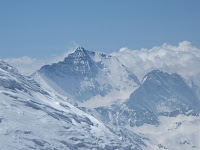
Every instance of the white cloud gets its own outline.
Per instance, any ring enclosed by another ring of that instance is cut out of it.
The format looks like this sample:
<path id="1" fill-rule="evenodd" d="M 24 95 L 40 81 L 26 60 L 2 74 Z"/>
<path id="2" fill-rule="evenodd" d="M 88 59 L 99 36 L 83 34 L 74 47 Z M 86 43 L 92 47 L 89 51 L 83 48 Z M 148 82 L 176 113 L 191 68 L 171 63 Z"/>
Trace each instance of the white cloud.
<path id="1" fill-rule="evenodd" d="M 67 55 L 73 52 L 74 48 L 70 48 L 68 51 L 63 54 L 59 56 L 52 56 L 48 58 L 44 59 L 30 58 L 32 57 L 25 56 L 21 58 L 10 58 L 2 60 L 4 61 L 18 69 L 20 73 L 24 74 L 25 75 L 30 75 L 39 69 L 43 66 L 47 64 L 51 64 L 54 63 L 61 61 L 63 61 L 65 57 L 69 56 Z"/>
<path id="2" fill-rule="evenodd" d="M 141 80 L 145 74 L 154 69 L 159 69 L 171 73 L 178 73 L 185 77 L 190 74 L 191 76 L 200 74 L 200 49 L 194 47 L 191 43 L 187 41 L 183 41 L 176 46 L 164 43 L 162 46 L 156 46 L 151 49 L 145 49 L 143 48 L 139 50 L 131 50 L 126 47 L 120 48 L 119 52 L 115 52 L 110 55 L 116 56 L 131 72 L 133 72 Z M 75 47 L 75 43 L 72 47 L 68 47 L 69 51 L 59 56 L 56 56 L 44 59 L 40 59 L 32 58 L 25 56 L 21 58 L 14 58 L 4 59 L 4 61 L 10 64 L 18 69 L 22 74 L 29 75 L 33 73 L 44 65 L 49 64 L 55 63 L 63 60 L 70 53 L 72 53 Z"/>
<path id="3" fill-rule="evenodd" d="M 178 73 L 185 77 L 188 75 L 195 75 L 200 74 L 200 49 L 194 47 L 191 43 L 187 41 L 182 41 L 184 42 L 180 42 L 178 46 L 176 46 L 164 43 L 162 46 L 156 46 L 151 49 L 145 49 L 143 48 L 139 50 L 131 50 L 125 47 L 122 48 L 117 52 L 112 53 L 111 55 L 118 57 L 119 60 L 132 72 L 138 76 L 140 80 L 142 79 L 144 75 L 150 71 L 155 69 L 159 69 L 170 73 Z"/>

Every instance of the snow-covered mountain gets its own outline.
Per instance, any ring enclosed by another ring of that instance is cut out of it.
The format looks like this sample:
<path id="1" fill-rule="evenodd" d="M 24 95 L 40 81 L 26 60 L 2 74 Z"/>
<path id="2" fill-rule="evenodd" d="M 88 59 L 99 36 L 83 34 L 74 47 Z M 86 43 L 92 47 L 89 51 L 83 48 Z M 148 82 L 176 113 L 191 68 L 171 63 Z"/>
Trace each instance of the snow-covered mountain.
<path id="1" fill-rule="evenodd" d="M 0 61 L 0 150 L 35 149 L 46 149 L 50 150 L 61 149 L 71 149 L 69 150 L 81 149 L 141 149 L 138 145 L 135 146 L 134 144 L 119 134 L 116 134 L 102 123 L 101 123 L 93 117 L 85 113 L 71 105 L 56 94 L 44 88 L 29 78 L 19 74 L 17 70 L 4 62 Z"/>
<path id="2" fill-rule="evenodd" d="M 88 109 L 90 107 L 81 107 L 79 108 L 88 112 L 88 113 L 92 111 L 94 115 L 105 123 L 116 126 L 127 126 L 127 125 L 131 127 L 136 126 L 140 126 L 146 124 L 159 125 L 159 116 L 164 116 L 175 117 L 181 114 L 188 116 L 192 115 L 193 116 L 199 116 L 200 110 L 200 101 L 197 96 L 193 89 L 189 87 L 181 76 L 177 74 L 169 74 L 158 70 L 155 70 L 148 73 L 143 79 L 143 81 L 140 87 L 134 91 L 126 101 L 120 105 L 114 104 L 112 106 L 104 107 L 97 107 L 92 110 Z"/>
<path id="3" fill-rule="evenodd" d="M 33 75 L 36 80 L 40 79 L 51 87 L 57 92 L 61 94 L 69 97 L 77 102 L 83 102 L 87 101 L 87 105 L 93 106 L 94 105 L 98 106 L 103 104 L 106 105 L 112 104 L 116 99 L 119 103 L 128 98 L 128 97 L 140 84 L 136 76 L 128 71 L 125 67 L 116 57 L 112 57 L 106 54 L 88 51 L 81 47 L 77 47 L 76 50 L 65 58 L 64 61 L 50 65 L 43 66 L 42 68 Z"/>
<path id="4" fill-rule="evenodd" d="M 198 128 L 194 129 L 200 121 L 199 115 L 200 111 L 199 89 L 198 84 L 194 84 L 194 80 L 186 80 L 176 73 L 171 74 L 157 70 L 153 70 L 145 75 L 141 83 L 138 80 L 136 76 L 130 73 L 126 68 L 116 57 L 107 55 L 101 53 L 86 51 L 83 47 L 78 47 L 73 53 L 66 57 L 64 61 L 56 64 L 44 66 L 32 76 L 35 79 L 53 91 L 65 96 L 69 97 L 71 104 L 78 103 L 77 107 L 82 110 L 92 115 L 112 128 L 115 128 L 126 133 L 125 136 L 131 139 L 135 133 L 142 135 L 142 149 L 192 149 L 198 149 L 200 145 L 198 145 Z M 169 141 L 172 143 L 172 136 L 176 136 L 176 143 L 175 141 L 172 146 L 165 141 Z M 158 130 L 158 132 L 148 132 L 148 129 Z M 191 130 L 191 132 L 181 132 L 181 129 L 187 130 Z M 136 132 L 138 128 L 141 132 Z M 157 133 L 159 136 L 155 137 Z"/>
<path id="5" fill-rule="evenodd" d="M 5 140 L 0 140 L 6 147 L 3 149 L 11 149 L 12 146 L 16 147 L 22 143 L 20 148 L 29 148 L 33 147 L 37 149 L 68 149 L 89 149 L 93 148 L 98 149 L 142 149 L 147 150 L 164 149 L 177 150 L 181 149 L 186 150 L 191 149 L 200 150 L 199 138 L 200 132 L 199 128 L 200 120 L 200 87 L 199 76 L 191 76 L 186 79 L 175 73 L 171 74 L 157 70 L 149 71 L 143 78 L 140 83 L 135 75 L 114 56 L 107 55 L 102 53 L 88 51 L 81 47 L 77 47 L 74 52 L 68 55 L 64 60 L 54 64 L 44 66 L 30 77 L 25 77 L 19 74 L 16 69 L 3 62 L 0 63 L 0 96 L 2 99 L 0 103 L 0 134 Z M 13 144 L 5 143 L 10 138 Z M 79 108 L 78 109 L 68 103 L 69 102 Z M 93 118 L 100 120 L 103 124 Z M 48 126 L 48 129 L 44 128 Z"/>
<path id="6" fill-rule="evenodd" d="M 157 70 L 155 70 L 150 72 L 143 78 L 143 82 L 141 86 L 137 90 L 132 93 L 129 99 L 130 100 L 127 100 L 126 104 L 129 109 L 140 110 L 148 110 L 155 113 L 171 113 L 171 115 L 178 115 L 175 113 L 187 113 L 187 115 L 189 115 L 188 113 L 196 113 L 195 114 L 200 112 L 200 102 L 197 96 L 193 90 L 189 87 L 181 76 L 177 74 L 170 74 Z"/>
<path id="7" fill-rule="evenodd" d="M 199 115 L 200 111 L 200 102 L 195 92 L 185 81 L 180 75 L 176 74 L 170 74 L 157 70 L 155 70 L 150 72 L 144 76 L 143 81 L 140 87 L 134 91 L 126 101 L 120 105 L 114 105 L 106 107 L 99 107 L 92 109 L 84 108 L 79 108 L 93 115 L 97 118 L 101 120 L 105 123 L 111 126 L 118 128 L 123 128 L 128 129 L 136 133 L 145 135 L 146 138 L 150 139 L 151 142 L 146 142 L 147 148 L 148 149 L 198 149 L 200 146 L 198 141 L 200 133 L 199 128 L 200 119 Z M 170 141 L 173 145 L 168 143 Z"/>

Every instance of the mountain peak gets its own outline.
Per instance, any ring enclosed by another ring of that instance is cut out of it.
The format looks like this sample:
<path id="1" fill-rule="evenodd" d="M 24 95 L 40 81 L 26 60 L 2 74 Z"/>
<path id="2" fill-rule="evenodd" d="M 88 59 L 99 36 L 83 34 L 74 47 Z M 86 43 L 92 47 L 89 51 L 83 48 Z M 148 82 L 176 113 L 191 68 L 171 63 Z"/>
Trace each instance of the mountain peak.
<path id="1" fill-rule="evenodd" d="M 83 47 L 79 46 L 78 45 L 73 53 L 69 54 L 67 58 L 65 58 L 65 60 L 71 58 L 79 58 L 77 59 L 82 58 L 80 59 L 84 58 L 88 58 L 89 57 L 88 52 L 89 51 L 86 51 Z"/>
<path id="2" fill-rule="evenodd" d="M 142 81 L 144 83 L 147 79 L 150 80 L 157 80 L 163 78 L 167 78 L 171 75 L 167 73 L 160 70 L 154 70 L 150 72 L 145 75 Z"/>
<path id="3" fill-rule="evenodd" d="M 76 51 L 85 51 L 85 49 L 81 46 L 77 46 L 75 50 Z"/>
<path id="4" fill-rule="evenodd" d="M 179 80 L 177 81 L 182 80 L 182 77 L 176 73 L 169 74 L 169 73 L 161 71 L 162 70 L 154 70 L 150 72 L 145 75 L 143 79 L 143 83 L 148 80 L 149 82 L 149 80 L 153 80 L 156 81 L 154 80 L 164 81 L 168 82 L 168 79 Z"/>
<path id="5" fill-rule="evenodd" d="M 153 70 L 149 72 L 149 74 L 148 72 L 146 76 L 157 76 L 155 75 L 160 76 L 166 74 L 166 73 L 160 70 Z"/>
<path id="6" fill-rule="evenodd" d="M 147 109 L 153 112 L 155 111 L 157 113 L 161 111 L 166 110 L 167 112 L 180 111 L 180 110 L 183 112 L 188 110 L 188 108 L 194 108 L 195 112 L 199 112 L 199 108 L 200 104 L 198 99 L 195 94 L 192 90 L 185 82 L 183 78 L 179 75 L 175 73 L 169 74 L 169 73 L 157 70 L 152 70 L 154 71 L 149 72 L 143 79 L 142 85 L 135 91 L 132 93 L 128 101 L 127 102 L 127 106 L 132 109 Z"/>

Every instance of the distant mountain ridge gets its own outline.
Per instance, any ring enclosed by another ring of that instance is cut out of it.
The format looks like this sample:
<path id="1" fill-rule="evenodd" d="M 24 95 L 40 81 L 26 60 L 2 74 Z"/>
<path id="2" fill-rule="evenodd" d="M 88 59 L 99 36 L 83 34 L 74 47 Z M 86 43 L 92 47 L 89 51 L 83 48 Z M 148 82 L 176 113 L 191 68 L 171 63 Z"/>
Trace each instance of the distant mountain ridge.
<path id="1" fill-rule="evenodd" d="M 138 81 L 137 77 L 129 72 L 124 65 L 119 62 L 117 58 L 101 53 L 88 51 L 81 47 L 77 47 L 75 51 L 67 56 L 64 61 L 59 63 L 42 67 L 38 72 L 49 85 L 50 86 L 59 88 L 54 88 L 57 92 L 64 91 L 73 97 L 72 103 L 77 103 L 79 108 L 95 116 L 105 123 L 116 126 L 141 126 L 145 124 L 159 125 L 159 121 L 158 116 L 176 116 L 180 114 L 197 116 L 199 115 L 200 101 L 199 99 L 193 90 L 184 80 L 179 74 L 170 74 L 158 70 L 154 70 L 146 74 L 143 79 L 142 84 Z M 113 96 L 113 102 L 105 105 L 98 105 L 95 103 L 107 103 L 101 100 L 114 90 L 119 92 L 125 89 L 133 89 L 128 92 L 125 92 L 126 98 L 120 103 L 118 103 L 119 99 Z M 93 101 L 98 94 L 101 98 L 95 101 Z M 79 105 L 78 102 L 84 103 Z M 50 85 L 52 81 L 54 84 Z"/>
<path id="2" fill-rule="evenodd" d="M 194 116 L 199 116 L 200 110 L 200 101 L 193 90 L 186 84 L 184 80 L 180 75 L 176 74 L 170 74 L 157 70 L 155 70 L 150 72 L 144 77 L 143 82 L 140 87 L 135 90 L 125 102 L 120 105 L 114 105 L 106 107 L 97 107 L 92 114 L 97 114 L 97 118 L 108 124 L 116 126 L 128 126 L 132 127 L 145 125 L 143 124 L 159 125 L 159 116 L 175 117 L 179 115 Z M 86 110 L 88 113 L 92 110 L 87 110 L 87 106 Z M 85 108 L 79 108 L 83 110 Z"/>
<path id="3" fill-rule="evenodd" d="M 149 110 L 157 113 L 166 111 L 168 112 L 183 109 L 187 109 L 191 107 L 195 111 L 199 113 L 200 112 L 199 107 L 200 109 L 200 102 L 194 92 L 185 82 L 183 78 L 179 75 L 174 73 L 175 74 L 170 74 L 157 70 L 155 70 L 150 72 L 144 77 L 142 85 L 135 91 L 130 96 L 129 100 L 127 100 L 126 104 L 130 109 L 134 109 L 135 110 L 140 109 Z"/>

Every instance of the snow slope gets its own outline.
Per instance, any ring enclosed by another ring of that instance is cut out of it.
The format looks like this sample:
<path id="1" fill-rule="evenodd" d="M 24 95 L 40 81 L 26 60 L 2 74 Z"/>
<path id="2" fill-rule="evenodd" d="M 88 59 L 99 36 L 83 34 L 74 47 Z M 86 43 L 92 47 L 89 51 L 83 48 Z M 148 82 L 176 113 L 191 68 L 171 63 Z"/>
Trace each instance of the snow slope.
<path id="1" fill-rule="evenodd" d="M 140 149 L 112 131 L 93 117 L 74 107 L 57 95 L 49 90 L 45 89 L 32 80 L 19 74 L 16 69 L 1 61 L 0 62 L 0 150 L 27 149 L 46 149 L 50 150 L 61 149 L 129 149 Z"/>

